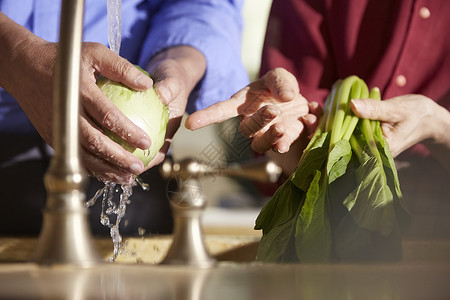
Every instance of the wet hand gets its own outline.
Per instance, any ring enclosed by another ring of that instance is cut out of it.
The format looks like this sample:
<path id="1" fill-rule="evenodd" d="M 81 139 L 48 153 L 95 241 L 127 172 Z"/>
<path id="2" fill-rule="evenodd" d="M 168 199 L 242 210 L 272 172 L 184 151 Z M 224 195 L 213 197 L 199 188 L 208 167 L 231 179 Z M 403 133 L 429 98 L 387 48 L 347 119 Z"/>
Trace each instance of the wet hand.
<path id="1" fill-rule="evenodd" d="M 82 145 L 82 156 L 87 169 L 95 176 L 101 179 L 122 183 L 129 183 L 133 181 L 133 175 L 138 175 L 144 171 L 144 165 L 140 160 L 122 147 L 108 138 L 100 128 L 108 129 L 119 136 L 131 146 L 146 150 L 151 146 L 151 141 L 147 134 L 124 115 L 99 89 L 95 83 L 97 76 L 100 74 L 114 81 L 120 82 L 133 90 L 144 90 L 152 87 L 153 81 L 139 70 L 135 66 L 112 51 L 105 46 L 97 43 L 83 43 L 81 70 L 81 96 L 80 141 Z"/>
<path id="2" fill-rule="evenodd" d="M 206 60 L 202 53 L 194 48 L 187 46 L 176 46 L 178 47 L 169 48 L 158 54 L 151 60 L 147 69 L 150 75 L 155 82 L 155 88 L 164 103 L 168 105 L 170 114 L 165 137 L 166 141 L 156 156 L 145 169 L 148 169 L 162 162 L 170 146 L 173 136 L 179 128 L 182 118 L 185 112 L 189 96 L 194 88 L 204 75 L 206 68 Z"/>
<path id="3" fill-rule="evenodd" d="M 123 115 L 120 111 L 99 89 L 96 84 L 96 77 L 100 74 L 138 90 L 146 89 L 152 86 L 153 81 L 126 60 L 120 57 L 103 45 L 95 43 L 84 43 L 83 47 L 80 72 L 80 138 L 82 163 L 90 174 L 98 177 L 103 180 L 127 183 L 131 182 L 133 174 L 140 174 L 144 169 L 143 163 L 133 155 L 111 140 L 104 134 L 101 127 L 109 129 L 121 137 L 130 145 L 144 149 L 148 148 L 151 142 L 149 137 L 142 130 Z M 39 133 L 49 145 L 53 145 L 53 103 L 53 82 L 57 51 L 57 44 L 47 42 L 34 36 L 22 44 L 15 50 L 19 62 L 16 66 L 17 71 L 18 85 L 10 89 L 11 94 L 16 98 Z"/>

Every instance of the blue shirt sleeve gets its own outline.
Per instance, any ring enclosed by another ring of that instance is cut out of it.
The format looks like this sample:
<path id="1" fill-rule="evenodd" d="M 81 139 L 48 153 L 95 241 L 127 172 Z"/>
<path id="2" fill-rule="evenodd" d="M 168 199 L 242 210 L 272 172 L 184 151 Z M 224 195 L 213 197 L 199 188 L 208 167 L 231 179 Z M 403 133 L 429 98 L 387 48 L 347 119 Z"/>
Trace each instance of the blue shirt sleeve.
<path id="1" fill-rule="evenodd" d="M 188 45 L 194 47 L 204 54 L 207 62 L 207 70 L 204 77 L 192 93 L 187 106 L 188 114 L 218 102 L 226 99 L 249 83 L 248 75 L 241 61 L 241 44 L 243 20 L 241 13 L 243 1 L 239 0 L 202 1 L 198 0 L 181 1 L 177 0 L 164 0 L 156 12 L 148 12 L 152 16 L 149 32 L 141 50 L 141 56 L 139 62 L 140 66 L 146 66 L 151 57 L 165 48 L 178 45 Z"/>
<path id="2" fill-rule="evenodd" d="M 190 45 L 203 53 L 207 62 L 207 70 L 204 77 L 191 94 L 187 108 L 189 113 L 206 107 L 218 101 L 227 99 L 250 82 L 247 73 L 241 61 L 241 44 L 243 20 L 241 14 L 243 0 L 124 0 L 122 4 L 122 44 L 120 54 L 132 62 L 145 67 L 151 57 L 165 48 L 180 45 Z M 0 0 L 0 10 L 14 20 L 45 40 L 57 42 L 58 36 L 60 1 L 44 0 L 25 1 L 18 5 L 16 0 Z M 84 20 L 84 41 L 99 42 L 107 45 L 107 29 L 106 0 L 86 0 Z M 0 87 L 0 131 L 28 132 L 34 129 L 17 102 Z"/>

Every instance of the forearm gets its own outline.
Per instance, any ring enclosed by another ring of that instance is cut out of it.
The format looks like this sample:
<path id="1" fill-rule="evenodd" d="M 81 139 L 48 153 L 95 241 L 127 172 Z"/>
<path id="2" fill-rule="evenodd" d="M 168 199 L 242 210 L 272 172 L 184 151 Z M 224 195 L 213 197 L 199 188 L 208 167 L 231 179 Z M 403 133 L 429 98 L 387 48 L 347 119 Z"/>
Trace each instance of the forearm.
<path id="1" fill-rule="evenodd" d="M 19 69 L 19 64 L 21 61 L 20 56 L 24 49 L 26 44 L 35 40 L 38 41 L 40 39 L 22 26 L 16 23 L 0 11 L 0 44 L 2 45 L 0 48 L 0 86 L 9 92 L 14 93 L 15 86 L 17 83 L 17 76 L 15 71 Z"/>
<path id="2" fill-rule="evenodd" d="M 243 4 L 243 0 L 221 1 L 211 1 L 194 0 L 190 1 L 165 1 L 161 8 L 151 21 L 159 26 L 152 26 L 142 47 L 139 64 L 143 66 L 148 65 L 149 58 L 154 57 L 155 53 L 161 53 L 162 50 L 182 45 L 193 47 L 202 53 L 206 60 L 207 70 L 199 85 L 195 86 L 195 93 L 191 93 L 187 107 L 187 112 L 191 113 L 209 106 L 220 100 L 228 99 L 237 91 L 249 83 L 247 73 L 241 61 L 241 45 L 242 23 L 241 9 Z"/>

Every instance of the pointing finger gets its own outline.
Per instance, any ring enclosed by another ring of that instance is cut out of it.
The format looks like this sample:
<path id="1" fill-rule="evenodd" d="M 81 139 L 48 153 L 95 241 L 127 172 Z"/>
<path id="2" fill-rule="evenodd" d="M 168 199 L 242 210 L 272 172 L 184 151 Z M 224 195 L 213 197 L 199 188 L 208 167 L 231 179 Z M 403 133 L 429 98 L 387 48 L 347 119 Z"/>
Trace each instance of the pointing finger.
<path id="1" fill-rule="evenodd" d="M 245 101 L 245 95 L 247 91 L 248 87 L 246 87 L 234 95 L 230 99 L 223 101 L 219 102 L 204 109 L 196 112 L 192 114 L 186 119 L 185 126 L 188 129 L 192 130 L 196 130 L 212 124 L 222 122 L 239 115 L 238 109 Z"/>

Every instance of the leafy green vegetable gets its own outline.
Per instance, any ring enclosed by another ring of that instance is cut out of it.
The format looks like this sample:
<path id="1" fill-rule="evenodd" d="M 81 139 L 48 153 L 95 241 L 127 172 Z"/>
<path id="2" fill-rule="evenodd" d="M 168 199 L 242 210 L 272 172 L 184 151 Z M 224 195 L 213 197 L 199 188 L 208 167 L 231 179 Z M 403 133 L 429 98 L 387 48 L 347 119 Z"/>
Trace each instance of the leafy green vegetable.
<path id="1" fill-rule="evenodd" d="M 299 261 L 318 262 L 326 260 L 330 257 L 331 247 L 331 230 L 328 216 L 325 209 L 326 205 L 326 188 L 327 176 L 322 176 L 321 172 L 316 169 L 315 175 L 306 194 L 306 199 L 298 217 L 295 238 L 295 244 L 297 256 Z"/>
<path id="2" fill-rule="evenodd" d="M 380 92 L 377 87 L 369 91 L 365 82 L 356 76 L 350 76 L 335 83 L 325 103 L 323 115 L 312 139 L 304 151 L 295 171 L 285 183 L 281 186 L 262 210 L 256 221 L 255 229 L 263 229 L 263 234 L 258 251 L 257 260 L 275 262 L 320 262 L 370 260 L 392 260 L 401 258 L 401 230 L 405 228 L 410 220 L 403 201 L 396 169 L 393 159 L 381 130 L 380 122 L 372 120 L 360 119 L 350 110 L 350 99 L 369 98 L 380 100 Z"/>
<path id="3" fill-rule="evenodd" d="M 263 236 L 261 242 L 267 245 L 267 247 L 259 247 L 257 257 L 263 257 L 266 262 L 275 262 L 292 261 L 296 256 L 288 251 L 292 242 L 295 232 L 296 220 L 297 222 L 298 209 L 302 204 L 301 190 L 296 187 L 291 181 L 287 181 L 282 185 L 286 188 L 280 188 L 275 194 L 274 202 L 272 201 L 265 206 L 257 218 L 255 228 L 258 229 L 263 229 Z"/>
<path id="4" fill-rule="evenodd" d="M 127 117 L 148 134 L 152 142 L 151 147 L 146 150 L 132 147 L 119 137 L 110 131 L 105 130 L 108 136 L 113 140 L 121 145 L 127 150 L 132 153 L 137 157 L 147 166 L 153 159 L 164 144 L 167 124 L 169 119 L 169 109 L 161 100 L 153 88 L 143 91 L 135 91 L 121 84 L 102 77 L 96 83 L 102 91 L 124 114 Z M 142 70 L 148 77 L 148 72 Z"/>

